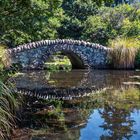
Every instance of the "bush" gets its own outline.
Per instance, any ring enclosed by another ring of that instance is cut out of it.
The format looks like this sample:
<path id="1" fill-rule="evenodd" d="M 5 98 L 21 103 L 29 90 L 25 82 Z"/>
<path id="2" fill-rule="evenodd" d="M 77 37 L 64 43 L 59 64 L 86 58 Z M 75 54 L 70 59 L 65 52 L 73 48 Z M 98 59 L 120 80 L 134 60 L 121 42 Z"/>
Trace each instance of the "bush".
<path id="1" fill-rule="evenodd" d="M 50 1 L 42 0 L 29 0 L 15 1 L 7 0 L 5 1 L 0 1 L 1 8 L 0 9 L 0 20 L 1 18 L 0 27 L 0 35 L 1 35 L 0 39 L 0 43 L 2 43 L 6 44 L 10 47 L 12 47 L 29 42 L 45 39 L 52 39 L 57 38 L 58 32 L 57 34 L 57 29 L 61 26 L 61 22 L 63 19 L 63 10 L 61 6 L 62 2 L 62 0 L 57 0 L 59 1 L 53 0 L 48 0 Z"/>
<path id="2" fill-rule="evenodd" d="M 110 41 L 110 42 L 109 46 L 113 48 L 111 52 L 111 57 L 114 68 L 121 69 L 133 69 L 135 66 L 135 59 L 136 57 L 139 44 L 139 41 L 135 39 L 121 38 L 117 38 L 117 39 Z"/>
<path id="3" fill-rule="evenodd" d="M 84 30 L 82 34 L 82 39 L 87 40 L 93 42 L 99 43 L 105 45 L 107 45 L 109 40 L 117 38 L 119 36 L 121 36 L 125 38 L 138 38 L 136 37 L 140 36 L 140 8 L 133 5 L 119 5 L 121 6 L 113 7 L 100 7 L 102 8 L 98 9 L 98 13 L 93 16 L 88 17 L 86 21 L 84 23 Z"/>
<path id="4" fill-rule="evenodd" d="M 85 28 L 83 36 L 83 39 L 87 39 L 85 40 L 93 42 L 97 43 L 106 44 L 107 40 L 108 42 L 107 26 L 107 25 L 100 16 L 91 16 L 86 20 L 85 24 Z"/>

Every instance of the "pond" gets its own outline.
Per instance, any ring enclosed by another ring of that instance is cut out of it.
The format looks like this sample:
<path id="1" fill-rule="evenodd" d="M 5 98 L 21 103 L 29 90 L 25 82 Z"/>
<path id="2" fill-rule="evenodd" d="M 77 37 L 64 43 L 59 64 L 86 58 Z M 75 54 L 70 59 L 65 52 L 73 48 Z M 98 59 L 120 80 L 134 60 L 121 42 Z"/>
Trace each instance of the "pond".
<path id="1" fill-rule="evenodd" d="M 24 71 L 18 74 L 12 79 L 16 86 L 17 90 L 22 97 L 23 103 L 22 108 L 17 115 L 19 119 L 18 123 L 19 129 L 15 130 L 15 135 L 14 133 L 11 140 L 19 140 L 22 138 L 27 140 L 31 139 L 32 140 L 99 140 L 97 139 L 106 140 L 120 140 L 124 139 L 139 140 L 140 138 L 140 71 L 128 71 L 106 70 L 73 70 L 68 72 L 61 71 L 57 72 L 39 71 Z"/>

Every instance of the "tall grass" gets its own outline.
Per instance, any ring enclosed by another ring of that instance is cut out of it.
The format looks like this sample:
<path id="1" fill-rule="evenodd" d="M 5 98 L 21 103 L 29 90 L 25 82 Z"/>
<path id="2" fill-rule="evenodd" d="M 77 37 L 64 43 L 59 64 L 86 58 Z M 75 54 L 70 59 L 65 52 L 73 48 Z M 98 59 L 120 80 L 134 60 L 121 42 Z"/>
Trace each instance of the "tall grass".
<path id="1" fill-rule="evenodd" d="M 0 44 L 0 69 L 3 69 L 5 67 L 9 67 L 11 65 L 11 61 L 10 56 L 7 52 L 6 48 L 8 48 L 4 45 Z"/>
<path id="2" fill-rule="evenodd" d="M 13 114 L 18 105 L 16 100 L 11 92 L 9 88 L 0 81 L 0 140 L 5 140 L 8 136 L 9 138 L 11 128 L 12 128 L 14 122 L 14 118 Z"/>
<path id="3" fill-rule="evenodd" d="M 10 87 L 8 87 L 4 84 L 3 84 L 2 80 L 6 78 L 7 76 L 8 75 L 4 73 L 6 73 L 4 68 L 10 66 L 10 61 L 9 61 L 10 59 L 8 53 L 7 55 L 6 47 L 2 45 L 0 45 L 0 140 L 5 140 L 10 136 L 10 132 L 12 127 L 14 123 L 14 115 L 13 115 L 18 105 L 17 102 L 10 89 Z"/>
<path id="4" fill-rule="evenodd" d="M 110 47 L 113 48 L 111 52 L 111 57 L 114 68 L 121 69 L 133 69 L 135 66 L 135 60 L 139 45 L 140 45 L 138 40 L 137 39 L 121 38 L 117 38 L 117 39 L 110 41 L 109 44 Z"/>
<path id="5" fill-rule="evenodd" d="M 135 64 L 136 68 L 140 68 L 140 47 L 137 52 Z"/>

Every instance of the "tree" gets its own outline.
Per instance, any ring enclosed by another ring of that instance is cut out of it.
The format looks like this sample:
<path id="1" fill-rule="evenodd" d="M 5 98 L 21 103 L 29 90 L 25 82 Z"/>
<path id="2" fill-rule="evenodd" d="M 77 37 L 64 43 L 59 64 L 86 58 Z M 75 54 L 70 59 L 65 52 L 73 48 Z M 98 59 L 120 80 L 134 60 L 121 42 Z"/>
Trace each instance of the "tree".
<path id="1" fill-rule="evenodd" d="M 134 124 L 134 120 L 132 119 L 131 119 L 130 115 L 130 111 L 127 111 L 123 109 L 118 109 L 112 106 L 105 105 L 104 110 L 102 111 L 99 110 L 99 112 L 101 116 L 104 120 L 104 122 L 100 127 L 104 129 L 107 133 L 106 135 L 104 134 L 103 133 L 100 137 L 101 140 L 108 139 L 130 139 L 134 133 L 136 133 L 132 128 Z"/>
<path id="2" fill-rule="evenodd" d="M 0 20 L 1 18 L 0 27 L 1 25 L 0 34 L 1 35 L 0 42 L 2 43 L 10 45 L 8 46 L 13 46 L 28 42 L 45 39 L 56 38 L 57 34 L 57 29 L 60 25 L 61 21 L 63 18 L 63 11 L 61 7 L 62 1 L 63 0 L 57 0 L 59 1 L 53 0 L 15 0 L 13 1 L 9 0 L 3 1 L 1 0 L 0 3 L 1 7 L 0 8 Z"/>
<path id="3" fill-rule="evenodd" d="M 89 16 L 85 22 L 84 23 L 84 29 L 82 32 L 82 39 L 87 40 L 91 42 L 94 42 L 99 43 L 104 45 L 108 45 L 108 41 L 114 39 L 118 37 L 131 38 L 139 38 L 140 34 L 140 10 L 139 5 L 135 6 L 136 5 L 131 5 L 125 4 L 127 5 L 122 5 L 115 7 L 101 7 L 98 11 L 98 13 L 93 16 Z"/>
<path id="4" fill-rule="evenodd" d="M 111 4 L 114 1 L 112 0 L 64 0 L 62 5 L 64 12 L 65 10 L 66 17 L 62 24 L 61 29 L 60 27 L 59 32 L 60 38 L 66 38 L 81 39 L 82 34 L 84 27 L 84 23 L 87 19 L 89 16 L 93 16 L 97 13 L 100 6 L 105 3 Z"/>
<path id="5" fill-rule="evenodd" d="M 59 28 L 59 32 L 60 38 L 67 38 L 80 39 L 83 29 L 84 28 L 83 23 L 87 18 L 90 15 L 94 15 L 97 10 L 97 5 L 94 4 L 96 3 L 92 1 L 94 0 L 83 1 L 85 0 L 64 0 L 62 6 L 65 12 L 66 18 L 65 16 L 65 20 L 62 23 L 62 25 L 60 29 Z"/>

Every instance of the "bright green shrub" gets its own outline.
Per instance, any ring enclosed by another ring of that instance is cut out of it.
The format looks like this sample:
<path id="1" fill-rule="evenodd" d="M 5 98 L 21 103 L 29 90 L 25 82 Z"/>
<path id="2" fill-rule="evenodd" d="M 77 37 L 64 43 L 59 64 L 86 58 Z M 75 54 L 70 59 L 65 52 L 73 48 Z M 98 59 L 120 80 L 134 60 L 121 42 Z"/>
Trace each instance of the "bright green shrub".
<path id="1" fill-rule="evenodd" d="M 103 44 L 107 42 L 108 38 L 107 25 L 100 16 L 91 16 L 86 20 L 85 25 L 84 33 L 82 37 L 82 38 L 92 42 L 99 43 Z"/>
<path id="2" fill-rule="evenodd" d="M 84 30 L 82 35 L 82 39 L 90 41 L 99 43 L 105 45 L 107 45 L 109 39 L 114 39 L 120 36 L 125 38 L 138 38 L 139 35 L 140 37 L 140 21 L 139 19 L 140 15 L 139 8 L 132 5 L 119 5 L 121 6 L 113 7 L 101 7 L 98 11 L 98 13 L 93 16 L 88 17 L 86 21 L 84 23 Z"/>
<path id="3" fill-rule="evenodd" d="M 127 36 L 130 37 L 134 37 L 132 36 L 136 37 L 140 35 L 140 20 L 136 20 L 132 22 L 131 23 L 131 27 L 129 31 L 128 32 Z"/>

